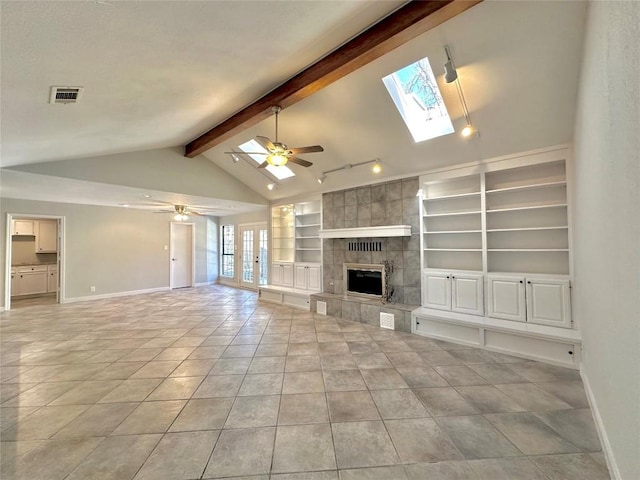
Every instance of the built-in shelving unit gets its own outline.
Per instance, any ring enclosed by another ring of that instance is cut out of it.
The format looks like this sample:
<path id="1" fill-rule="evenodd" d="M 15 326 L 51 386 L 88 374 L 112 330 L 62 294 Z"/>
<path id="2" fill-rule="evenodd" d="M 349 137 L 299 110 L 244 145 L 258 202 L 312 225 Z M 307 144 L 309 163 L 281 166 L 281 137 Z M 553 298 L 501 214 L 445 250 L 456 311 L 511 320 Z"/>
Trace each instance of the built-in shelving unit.
<path id="1" fill-rule="evenodd" d="M 321 228 L 321 200 L 318 200 L 296 203 L 294 207 L 295 213 L 295 262 L 301 262 L 322 263 L 321 250 L 321 240 L 319 236 L 319 232 Z"/>
<path id="2" fill-rule="evenodd" d="M 553 147 L 533 152 L 434 171 L 421 177 L 422 307 L 412 313 L 412 332 L 452 341 L 481 346 L 498 351 L 575 367 L 579 364 L 580 336 L 572 323 L 570 303 L 570 210 L 567 180 L 568 148 Z"/>
<path id="3" fill-rule="evenodd" d="M 272 256 L 273 254 L 272 262 L 294 262 L 295 233 L 294 224 L 295 224 L 294 211 L 294 204 L 288 204 L 286 205 L 280 205 L 272 208 Z"/>
<path id="4" fill-rule="evenodd" d="M 482 270 L 482 202 L 481 179 L 479 174 L 442 181 L 430 182 L 422 184 L 423 208 L 423 223 L 424 268 L 452 268 L 464 270 Z"/>

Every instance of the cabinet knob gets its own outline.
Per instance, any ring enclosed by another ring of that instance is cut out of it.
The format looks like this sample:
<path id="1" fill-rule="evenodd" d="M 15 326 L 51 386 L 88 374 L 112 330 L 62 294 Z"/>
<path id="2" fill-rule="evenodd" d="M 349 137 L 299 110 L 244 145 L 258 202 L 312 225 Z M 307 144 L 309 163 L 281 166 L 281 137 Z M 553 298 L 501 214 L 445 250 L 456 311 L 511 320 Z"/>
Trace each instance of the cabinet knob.
<path id="1" fill-rule="evenodd" d="M 451 276 L 446 276 L 447 279 L 451 278 L 449 277 Z"/>
<path id="2" fill-rule="evenodd" d="M 521 279 L 519 282 L 520 283 L 522 283 L 520 284 L 524 283 Z"/>
<path id="3" fill-rule="evenodd" d="M 527 284 L 531 284 L 531 281 L 527 281 Z"/>

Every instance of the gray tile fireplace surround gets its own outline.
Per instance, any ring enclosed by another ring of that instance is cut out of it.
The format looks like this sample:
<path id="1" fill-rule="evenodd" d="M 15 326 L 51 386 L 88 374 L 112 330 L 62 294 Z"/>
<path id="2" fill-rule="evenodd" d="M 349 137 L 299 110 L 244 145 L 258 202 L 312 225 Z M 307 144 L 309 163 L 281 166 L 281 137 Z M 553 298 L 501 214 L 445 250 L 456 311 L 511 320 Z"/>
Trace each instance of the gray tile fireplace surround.
<path id="1" fill-rule="evenodd" d="M 410 310 L 420 305 L 420 227 L 418 190 L 419 184 L 417 176 L 405 179 L 323 194 L 323 229 L 363 227 L 390 225 L 411 225 L 412 236 L 408 237 L 329 239 L 323 240 L 323 293 L 312 296 L 311 310 L 315 311 L 317 298 L 327 301 L 328 314 L 336 317 L 378 325 L 380 311 L 395 313 L 396 330 L 410 331 Z M 343 263 L 378 264 L 386 260 L 393 262 L 394 271 L 389 283 L 394 292 L 390 304 L 383 305 L 381 301 L 345 296 L 345 287 L 343 281 Z M 381 251 L 349 251 L 349 242 L 373 242 L 381 242 Z"/>

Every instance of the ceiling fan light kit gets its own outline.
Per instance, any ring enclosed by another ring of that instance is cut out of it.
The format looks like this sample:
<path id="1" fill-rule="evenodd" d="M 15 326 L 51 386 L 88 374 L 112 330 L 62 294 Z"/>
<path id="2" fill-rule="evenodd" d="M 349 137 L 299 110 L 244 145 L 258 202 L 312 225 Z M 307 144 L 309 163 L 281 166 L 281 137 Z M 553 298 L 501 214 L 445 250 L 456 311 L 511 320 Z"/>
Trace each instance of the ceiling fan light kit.
<path id="1" fill-rule="evenodd" d="M 451 56 L 448 45 L 444 47 L 447 58 L 447 61 L 444 66 L 446 83 L 455 83 L 457 92 L 462 108 L 466 123 L 465 127 L 461 130 L 461 134 L 464 138 L 468 138 L 477 132 L 471 121 L 469 112 L 461 86 L 459 77 Z"/>
<path id="2" fill-rule="evenodd" d="M 247 155 L 265 155 L 265 161 L 258 166 L 260 170 L 270 165 L 276 167 L 284 166 L 290 162 L 305 167 L 310 167 L 313 163 L 295 156 L 301 154 L 323 152 L 324 150 L 322 146 L 318 145 L 290 148 L 286 145 L 278 141 L 278 118 L 279 114 L 282 110 L 280 106 L 273 106 L 272 111 L 275 117 L 275 140 L 273 141 L 267 137 L 261 136 L 256 136 L 255 140 L 266 150 L 262 152 L 241 152 Z M 231 151 L 225 153 L 231 155 L 235 163 L 239 160 L 238 152 Z"/>

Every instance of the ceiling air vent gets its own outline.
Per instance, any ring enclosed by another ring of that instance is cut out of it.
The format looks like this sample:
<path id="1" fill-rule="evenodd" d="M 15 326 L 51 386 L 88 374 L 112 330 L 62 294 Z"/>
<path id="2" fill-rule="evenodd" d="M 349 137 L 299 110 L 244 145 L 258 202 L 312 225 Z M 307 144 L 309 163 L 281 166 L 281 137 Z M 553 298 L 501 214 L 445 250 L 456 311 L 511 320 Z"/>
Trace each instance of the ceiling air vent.
<path id="1" fill-rule="evenodd" d="M 51 104 L 58 103 L 64 104 L 77 103 L 79 100 L 83 90 L 83 87 L 69 87 L 51 86 L 50 102 Z"/>

